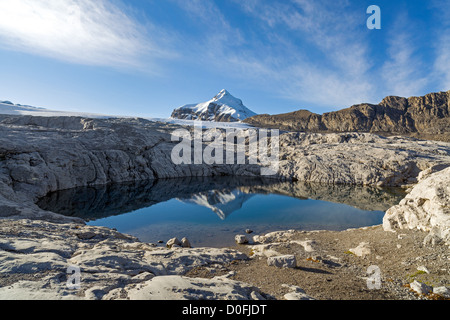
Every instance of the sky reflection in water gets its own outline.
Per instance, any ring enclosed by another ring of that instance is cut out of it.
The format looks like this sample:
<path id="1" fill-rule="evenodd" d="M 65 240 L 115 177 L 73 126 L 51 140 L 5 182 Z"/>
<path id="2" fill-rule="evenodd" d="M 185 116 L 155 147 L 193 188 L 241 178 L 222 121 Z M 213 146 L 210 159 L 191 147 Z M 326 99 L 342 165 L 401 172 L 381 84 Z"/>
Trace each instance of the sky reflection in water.
<path id="1" fill-rule="evenodd" d="M 399 189 L 387 189 L 342 185 L 329 185 L 295 182 L 282 182 L 257 178 L 222 178 L 194 178 L 174 179 L 73 189 L 53 193 L 37 202 L 42 208 L 67 215 L 82 217 L 90 225 L 114 228 L 123 233 L 134 235 L 142 241 L 155 243 L 159 240 L 166 241 L 173 237 L 187 237 L 194 246 L 211 246 L 220 247 L 233 245 L 235 234 L 244 234 L 245 229 L 250 228 L 256 235 L 272 231 L 290 229 L 313 230 L 322 229 L 337 230 L 381 224 L 386 209 L 400 201 L 404 195 Z"/>

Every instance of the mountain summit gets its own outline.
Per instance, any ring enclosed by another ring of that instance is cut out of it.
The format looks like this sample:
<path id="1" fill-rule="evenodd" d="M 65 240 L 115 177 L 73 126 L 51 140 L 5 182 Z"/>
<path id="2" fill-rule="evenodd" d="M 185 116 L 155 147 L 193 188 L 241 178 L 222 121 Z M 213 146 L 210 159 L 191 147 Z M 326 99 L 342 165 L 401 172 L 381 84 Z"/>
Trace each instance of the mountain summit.
<path id="1" fill-rule="evenodd" d="M 208 101 L 197 104 L 190 104 L 179 107 L 172 112 L 171 118 L 193 120 L 211 121 L 226 122 L 234 122 L 241 121 L 249 117 L 255 116 L 256 114 L 243 105 L 242 100 L 236 98 L 230 94 L 227 90 L 222 89 L 215 97 Z"/>

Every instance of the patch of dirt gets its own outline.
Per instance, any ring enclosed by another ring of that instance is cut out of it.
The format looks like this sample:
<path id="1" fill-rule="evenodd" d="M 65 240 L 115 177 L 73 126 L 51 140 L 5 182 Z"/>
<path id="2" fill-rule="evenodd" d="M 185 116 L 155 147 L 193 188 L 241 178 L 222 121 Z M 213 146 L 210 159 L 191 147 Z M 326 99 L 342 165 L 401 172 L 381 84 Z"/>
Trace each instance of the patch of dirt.
<path id="1" fill-rule="evenodd" d="M 298 231 L 287 241 L 278 246 L 276 250 L 281 254 L 294 254 L 297 261 L 297 268 L 283 269 L 267 265 L 267 257 L 253 255 L 252 244 L 233 247 L 248 255 L 249 260 L 235 261 L 224 268 L 217 270 L 213 268 L 200 268 L 189 271 L 188 276 L 211 277 L 228 273 L 231 271 L 235 274 L 230 278 L 254 285 L 275 299 L 284 299 L 284 295 L 290 291 L 284 284 L 299 286 L 311 297 L 322 300 L 408 300 L 441 298 L 434 295 L 418 295 L 409 288 L 409 284 L 416 280 L 433 287 L 450 286 L 450 253 L 447 246 L 443 245 L 431 247 L 422 245 L 426 233 L 413 230 L 400 230 L 396 233 L 384 231 L 381 225 L 366 228 L 337 231 Z M 366 243 L 364 247 L 371 251 L 363 256 L 358 256 L 349 250 L 358 247 L 362 242 Z M 314 250 L 308 253 L 297 241 L 312 240 L 314 244 Z M 378 273 L 380 282 L 376 282 Z"/>

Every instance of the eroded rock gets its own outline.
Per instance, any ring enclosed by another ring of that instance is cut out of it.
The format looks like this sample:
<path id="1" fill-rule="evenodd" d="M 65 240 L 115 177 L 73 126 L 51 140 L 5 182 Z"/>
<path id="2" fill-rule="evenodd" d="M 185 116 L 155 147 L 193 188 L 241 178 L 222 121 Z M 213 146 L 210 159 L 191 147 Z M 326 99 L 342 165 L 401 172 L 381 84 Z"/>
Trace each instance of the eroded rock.
<path id="1" fill-rule="evenodd" d="M 261 299 L 262 297 L 260 290 L 255 287 L 245 283 L 221 277 L 216 277 L 211 279 L 197 278 L 192 278 L 176 276 L 163 276 L 155 277 L 150 280 L 133 287 L 129 289 L 125 288 L 127 298 L 134 300 L 254 300 L 254 298 Z"/>
<path id="2" fill-rule="evenodd" d="M 276 256 L 270 257 L 267 260 L 267 264 L 270 266 L 274 266 L 280 268 L 295 268 L 297 265 L 297 263 L 295 255 L 284 255 L 280 256 Z"/>
<path id="3" fill-rule="evenodd" d="M 235 238 L 235 242 L 238 244 L 245 244 L 249 242 L 249 239 L 244 235 L 236 235 Z"/>
<path id="4" fill-rule="evenodd" d="M 449 168 L 439 171 L 429 176 L 413 187 L 411 191 L 398 205 L 394 206 L 387 210 L 383 220 L 383 228 L 387 231 L 394 231 L 406 228 L 413 229 L 418 229 L 429 233 L 426 243 L 437 244 L 441 240 L 450 245 L 450 166 Z"/>

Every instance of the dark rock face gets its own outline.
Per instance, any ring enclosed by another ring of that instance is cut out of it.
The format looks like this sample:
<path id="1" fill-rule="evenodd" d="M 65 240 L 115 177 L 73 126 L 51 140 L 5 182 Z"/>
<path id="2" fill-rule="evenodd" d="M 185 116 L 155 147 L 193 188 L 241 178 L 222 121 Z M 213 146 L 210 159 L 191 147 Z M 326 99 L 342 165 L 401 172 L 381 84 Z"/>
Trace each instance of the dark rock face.
<path id="1" fill-rule="evenodd" d="M 249 124 L 262 127 L 275 128 L 291 131 L 322 132 L 346 132 L 350 131 L 401 134 L 436 135 L 450 135 L 450 91 L 445 92 L 431 93 L 424 96 L 407 98 L 391 96 L 384 98 L 378 105 L 363 103 L 341 110 L 320 115 L 305 110 L 301 110 L 289 113 L 276 115 L 258 115 L 244 120 Z"/>

